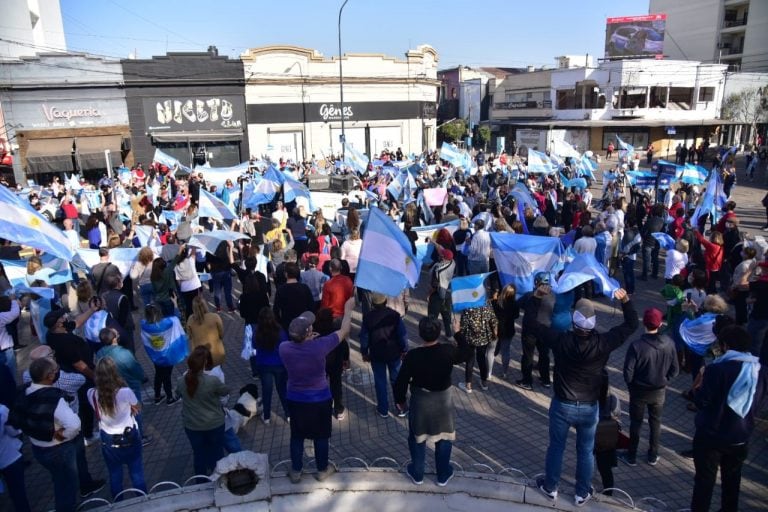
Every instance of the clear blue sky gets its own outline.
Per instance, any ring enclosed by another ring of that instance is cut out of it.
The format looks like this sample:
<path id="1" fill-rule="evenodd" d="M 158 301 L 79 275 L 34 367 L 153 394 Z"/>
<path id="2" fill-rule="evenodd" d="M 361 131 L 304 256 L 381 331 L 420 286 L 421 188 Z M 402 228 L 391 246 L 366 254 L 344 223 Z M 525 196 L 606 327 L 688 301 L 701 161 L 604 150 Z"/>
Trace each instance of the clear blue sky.
<path id="1" fill-rule="evenodd" d="M 349 0 L 342 17 L 342 48 L 344 52 L 372 52 L 401 57 L 407 49 L 426 43 L 435 47 L 439 55 L 439 69 L 459 65 L 494 66 L 554 65 L 554 56 L 570 54 L 603 56 L 606 17 L 648 14 L 649 0 L 388 0 Z M 208 45 L 216 45 L 221 55 L 236 57 L 247 48 L 276 44 L 289 44 L 316 49 L 326 55 L 337 54 L 337 19 L 341 0 L 60 0 L 68 49 L 122 58 L 135 51 L 140 59 L 173 51 L 204 51 Z"/>

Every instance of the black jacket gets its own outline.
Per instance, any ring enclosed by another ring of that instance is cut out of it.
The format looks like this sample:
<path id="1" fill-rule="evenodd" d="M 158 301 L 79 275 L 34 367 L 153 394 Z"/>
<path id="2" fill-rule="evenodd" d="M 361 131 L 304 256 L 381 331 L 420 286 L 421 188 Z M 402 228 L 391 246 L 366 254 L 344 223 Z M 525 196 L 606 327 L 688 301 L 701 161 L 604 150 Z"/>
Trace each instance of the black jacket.
<path id="1" fill-rule="evenodd" d="M 630 390 L 652 390 L 664 388 L 668 385 L 670 380 L 679 373 L 679 368 L 676 349 L 673 341 L 665 335 L 651 334 L 646 333 L 636 340 L 632 342 L 627 350 L 623 371 L 624 379 Z"/>
<path id="2" fill-rule="evenodd" d="M 525 306 L 525 316 L 538 339 L 544 342 L 553 352 L 555 360 L 554 379 L 554 393 L 557 398 L 568 401 L 595 402 L 599 401 L 602 378 L 601 373 L 612 351 L 619 347 L 638 328 L 638 318 L 631 300 L 622 304 L 624 322 L 605 333 L 600 333 L 595 330 L 591 331 L 588 336 L 578 336 L 572 331 L 561 333 L 543 325 L 536 319 L 541 299 L 532 296 Z"/>
<path id="3" fill-rule="evenodd" d="M 656 232 L 660 232 L 664 230 L 664 220 L 660 217 L 650 216 L 644 226 L 642 233 L 644 247 L 658 247 L 659 242 L 651 235 Z"/>

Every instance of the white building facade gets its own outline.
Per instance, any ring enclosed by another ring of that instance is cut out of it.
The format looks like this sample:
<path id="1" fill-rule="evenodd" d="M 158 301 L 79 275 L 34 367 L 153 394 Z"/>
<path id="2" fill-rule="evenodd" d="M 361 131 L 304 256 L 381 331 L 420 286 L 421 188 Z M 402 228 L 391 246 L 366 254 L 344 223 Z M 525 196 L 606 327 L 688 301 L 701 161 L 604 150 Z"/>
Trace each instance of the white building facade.
<path id="1" fill-rule="evenodd" d="M 17 58 L 24 56 L 33 56 L 38 53 L 57 52 L 66 52 L 66 43 L 59 0 L 3 0 L 0 9 L 1 14 L 0 31 L 0 59 Z"/>
<path id="2" fill-rule="evenodd" d="M 274 46 L 250 49 L 241 56 L 244 65 L 248 136 L 252 155 L 301 161 L 314 156 L 319 160 L 341 152 L 341 119 L 343 114 L 346 142 L 357 150 L 368 155 L 378 154 L 385 149 L 395 150 L 399 148 L 408 155 L 436 145 L 436 102 L 439 83 L 437 79 L 437 52 L 429 46 L 423 45 L 406 53 L 403 60 L 376 54 L 344 54 L 342 59 L 344 105 L 342 110 L 340 99 L 339 62 L 338 57 L 328 58 L 310 49 L 288 46 Z"/>

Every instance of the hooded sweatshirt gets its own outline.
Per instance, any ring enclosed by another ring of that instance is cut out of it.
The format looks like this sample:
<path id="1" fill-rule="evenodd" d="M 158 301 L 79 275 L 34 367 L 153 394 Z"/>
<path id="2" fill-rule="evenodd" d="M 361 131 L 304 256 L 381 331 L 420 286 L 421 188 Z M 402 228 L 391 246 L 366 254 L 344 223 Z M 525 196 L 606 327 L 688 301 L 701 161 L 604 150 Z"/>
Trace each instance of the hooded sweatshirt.
<path id="1" fill-rule="evenodd" d="M 647 333 L 631 343 L 627 350 L 623 371 L 624 379 L 631 391 L 635 389 L 640 390 L 655 390 L 665 388 L 669 383 L 679 372 L 678 360 L 675 346 L 673 341 L 665 335 Z"/>

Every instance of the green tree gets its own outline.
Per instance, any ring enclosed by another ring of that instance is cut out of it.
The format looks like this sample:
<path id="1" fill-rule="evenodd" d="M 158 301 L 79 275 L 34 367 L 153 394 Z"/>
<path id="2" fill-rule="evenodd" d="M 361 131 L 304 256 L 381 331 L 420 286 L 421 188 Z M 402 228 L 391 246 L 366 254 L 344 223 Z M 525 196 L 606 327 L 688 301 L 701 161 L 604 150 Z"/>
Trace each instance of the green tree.
<path id="1" fill-rule="evenodd" d="M 442 137 L 452 142 L 459 140 L 466 135 L 467 129 L 466 122 L 462 119 L 456 119 L 456 120 L 443 124 L 439 129 Z"/>
<path id="2" fill-rule="evenodd" d="M 762 91 L 756 88 L 752 88 L 743 90 L 730 96 L 724 100 L 723 105 L 722 114 L 723 118 L 749 125 L 751 136 L 756 138 L 757 130 L 757 124 L 768 121 L 768 101 L 766 101 Z"/>
<path id="3" fill-rule="evenodd" d="M 491 138 L 491 130 L 490 126 L 486 125 L 480 125 L 477 129 L 477 133 L 478 143 L 482 146 L 484 150 L 487 150 L 487 146 L 490 142 Z"/>

